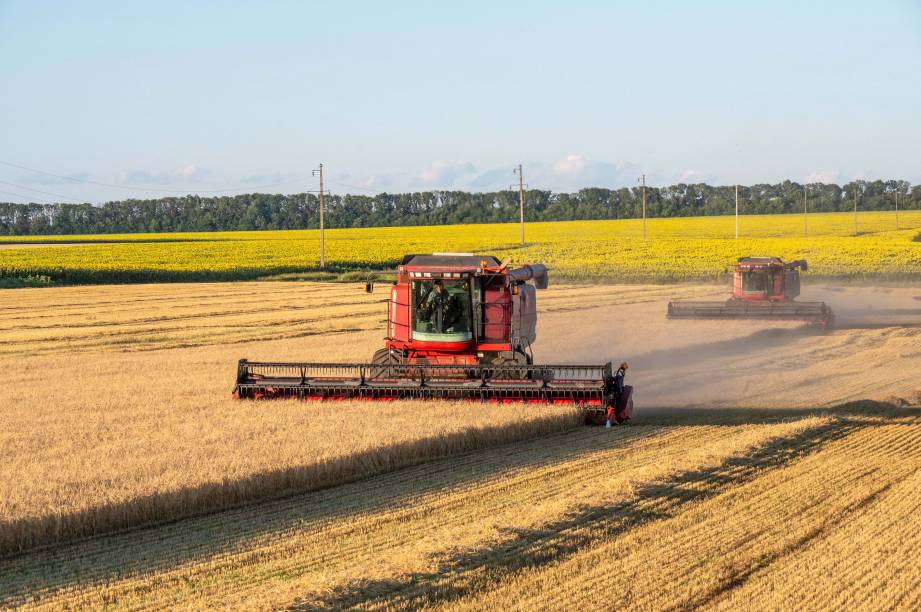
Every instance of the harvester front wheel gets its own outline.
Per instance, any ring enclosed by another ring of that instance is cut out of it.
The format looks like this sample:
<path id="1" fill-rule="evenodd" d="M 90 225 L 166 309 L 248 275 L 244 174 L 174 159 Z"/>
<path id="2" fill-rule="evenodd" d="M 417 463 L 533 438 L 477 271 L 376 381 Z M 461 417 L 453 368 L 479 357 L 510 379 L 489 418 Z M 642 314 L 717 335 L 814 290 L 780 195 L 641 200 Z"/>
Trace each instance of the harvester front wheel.
<path id="1" fill-rule="evenodd" d="M 383 348 L 375 352 L 372 358 L 372 364 L 382 367 L 377 367 L 371 368 L 370 374 L 370 378 L 391 377 L 396 376 L 397 372 L 394 372 L 394 366 L 400 365 L 403 362 L 399 355 L 395 354 L 389 349 Z"/>
<path id="2" fill-rule="evenodd" d="M 584 409 L 585 424 L 591 426 L 600 426 L 605 424 L 607 417 L 607 411 L 603 408 L 593 407 Z"/>
<path id="3" fill-rule="evenodd" d="M 531 365 L 531 361 L 528 355 L 520 350 L 516 350 L 512 357 L 498 357 L 490 365 L 503 366 L 521 366 L 520 370 L 516 369 L 503 372 L 500 376 L 498 372 L 494 376 L 498 377 L 507 376 L 511 379 L 516 380 L 523 380 L 528 378 L 529 371 L 526 367 Z"/>

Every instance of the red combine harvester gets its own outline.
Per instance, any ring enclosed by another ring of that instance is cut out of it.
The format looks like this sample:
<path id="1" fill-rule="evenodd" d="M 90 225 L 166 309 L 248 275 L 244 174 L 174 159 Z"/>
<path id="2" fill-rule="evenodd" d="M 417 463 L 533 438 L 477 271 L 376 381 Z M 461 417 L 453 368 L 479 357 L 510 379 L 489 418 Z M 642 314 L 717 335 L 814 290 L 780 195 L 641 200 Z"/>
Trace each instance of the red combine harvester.
<path id="1" fill-rule="evenodd" d="M 536 339 L 536 290 L 548 287 L 547 267 L 537 264 L 511 269 L 494 257 L 447 253 L 405 256 L 396 272 L 396 280 L 389 290 L 386 345 L 375 353 L 370 363 L 296 363 L 239 361 L 234 396 L 239 398 L 364 399 L 378 400 L 423 399 L 468 400 L 491 402 L 576 403 L 583 408 L 588 423 L 621 422 L 630 419 L 633 409 L 632 387 L 623 383 L 627 364 L 614 371 L 611 362 L 603 365 L 534 365 L 530 346 Z"/>
<path id="2" fill-rule="evenodd" d="M 725 318 L 748 319 L 802 320 L 828 326 L 833 322 L 834 316 L 830 307 L 823 302 L 798 302 L 793 300 L 800 294 L 800 269 L 807 270 L 807 261 L 801 260 L 785 263 L 777 257 L 744 257 L 737 260 L 733 279 L 732 297 L 724 302 L 690 301 L 671 301 L 668 305 L 668 318 L 701 318 L 718 319 Z"/>

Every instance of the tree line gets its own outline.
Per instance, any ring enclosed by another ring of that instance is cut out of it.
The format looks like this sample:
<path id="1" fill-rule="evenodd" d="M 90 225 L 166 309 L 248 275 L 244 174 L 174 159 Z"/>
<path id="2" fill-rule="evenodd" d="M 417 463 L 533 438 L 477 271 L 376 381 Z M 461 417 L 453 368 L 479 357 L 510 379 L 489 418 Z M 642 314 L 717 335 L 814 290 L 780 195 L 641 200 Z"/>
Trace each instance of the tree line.
<path id="1" fill-rule="evenodd" d="M 252 194 L 210 197 L 192 195 L 143 200 L 135 199 L 108 202 L 101 205 L 59 203 L 45 204 L 0 203 L 0 235 L 24 235 L 253 230 L 318 228 L 319 224 L 319 202 L 316 194 Z M 471 192 L 445 190 L 395 194 L 361 195 L 331 195 L 324 198 L 325 226 L 335 228 L 517 222 L 519 210 L 517 191 Z M 642 188 L 636 187 L 616 189 L 586 188 L 572 194 L 529 189 L 526 194 L 526 218 L 530 221 L 549 221 L 638 218 L 642 215 Z M 897 193 L 900 209 L 921 209 L 921 186 L 898 180 L 857 181 L 843 184 L 806 184 L 809 212 L 851 211 L 855 193 L 859 210 L 893 210 Z M 736 187 L 681 183 L 664 187 L 646 187 L 647 217 L 672 217 L 734 214 Z M 804 184 L 786 181 L 776 184 L 758 184 L 738 188 L 742 214 L 773 214 L 802 212 L 803 208 Z"/>

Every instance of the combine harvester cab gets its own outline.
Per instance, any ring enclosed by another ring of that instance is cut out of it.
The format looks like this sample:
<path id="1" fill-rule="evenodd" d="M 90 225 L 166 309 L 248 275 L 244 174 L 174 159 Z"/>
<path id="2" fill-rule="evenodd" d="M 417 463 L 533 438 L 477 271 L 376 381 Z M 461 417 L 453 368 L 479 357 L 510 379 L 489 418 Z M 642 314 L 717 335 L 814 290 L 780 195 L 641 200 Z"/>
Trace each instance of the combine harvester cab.
<path id="1" fill-rule="evenodd" d="M 536 290 L 548 287 L 548 271 L 542 264 L 527 265 L 511 270 L 496 258 L 462 254 L 406 255 L 396 271 L 396 280 L 389 289 L 386 345 L 375 353 L 370 363 L 251 362 L 243 359 L 238 364 L 234 397 L 253 399 L 288 397 L 309 400 L 362 399 L 372 400 L 435 399 L 486 402 L 573 403 L 582 407 L 588 423 L 623 422 L 633 415 L 632 387 L 624 384 L 627 363 L 615 371 L 611 365 L 534 365 L 530 345 L 536 340 Z"/>
<path id="2" fill-rule="evenodd" d="M 802 320 L 826 327 L 833 323 L 834 315 L 830 307 L 823 302 L 799 302 L 794 300 L 800 293 L 800 270 L 808 270 L 807 261 L 801 260 L 785 263 L 777 257 L 744 257 L 738 259 L 733 277 L 732 297 L 724 302 L 700 301 L 669 301 L 667 318 L 682 319 L 751 319 L 774 320 Z"/>

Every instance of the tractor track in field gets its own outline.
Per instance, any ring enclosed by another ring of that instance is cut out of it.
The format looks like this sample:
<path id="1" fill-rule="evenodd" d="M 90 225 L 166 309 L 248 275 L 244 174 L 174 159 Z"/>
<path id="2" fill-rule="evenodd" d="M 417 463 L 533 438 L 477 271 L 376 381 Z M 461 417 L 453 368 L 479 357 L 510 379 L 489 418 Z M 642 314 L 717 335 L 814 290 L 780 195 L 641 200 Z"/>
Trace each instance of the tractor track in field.
<path id="1" fill-rule="evenodd" d="M 849 427 L 839 422 L 832 422 L 789 438 L 779 438 L 757 447 L 743 457 L 729 457 L 719 464 L 678 473 L 637 487 L 628 501 L 578 507 L 559 520 L 552 521 L 536 529 L 512 530 L 513 538 L 495 545 L 469 551 L 441 560 L 436 572 L 415 574 L 377 584 L 360 583 L 352 590 L 346 589 L 318 602 L 305 602 L 302 607 L 334 609 L 356 606 L 375 608 L 412 608 L 455 600 L 487 588 L 490 582 L 509 577 L 524 569 L 534 571 L 593 547 L 605 540 L 617 537 L 650 522 L 664 520 L 680 513 L 686 505 L 706 500 L 728 489 L 748 482 L 761 472 L 795 461 L 802 456 L 815 452 L 826 443 L 847 435 Z M 370 600 L 367 592 L 376 594 Z"/>
<path id="2" fill-rule="evenodd" d="M 817 451 L 778 465 L 688 507 L 685 511 L 641 527 L 620 537 L 600 538 L 598 544 L 545 567 L 527 568 L 458 602 L 459 607 L 504 606 L 518 609 L 536 606 L 556 607 L 575 601 L 590 606 L 636 607 L 646 609 L 711 607 L 733 602 L 725 607 L 736 609 L 756 602 L 759 607 L 776 607 L 771 602 L 776 571 L 785 564 L 796 568 L 797 576 L 781 585 L 799 598 L 821 594 L 833 598 L 851 589 L 847 577 L 831 588 L 823 583 L 829 563 L 846 567 L 848 576 L 872 574 L 877 588 L 889 588 L 888 576 L 877 575 L 875 563 L 864 563 L 859 556 L 828 556 L 805 568 L 797 560 L 829 542 L 853 541 L 855 533 L 847 534 L 852 522 L 864 522 L 877 514 L 902 520 L 911 516 L 918 502 L 889 504 L 893 497 L 917 489 L 918 452 L 892 449 L 880 458 L 868 452 L 881 441 L 904 439 L 905 425 L 888 425 L 882 422 L 866 427 L 861 426 L 829 442 Z M 876 601 L 866 593 L 850 602 L 850 607 L 885 607 L 886 598 Z M 919 598 L 918 583 L 895 588 L 895 598 Z M 921 440 L 917 410 L 908 430 L 915 445 Z M 921 542 L 914 531 L 896 530 L 917 549 Z M 741 593 L 752 588 L 762 591 L 757 599 Z M 790 605 L 802 599 L 789 599 Z"/>
<path id="3" fill-rule="evenodd" d="M 88 321 L 78 324 L 61 322 L 49 324 L 45 323 L 26 325 L 18 322 L 7 327 L 0 327 L 0 332 L 4 329 L 31 330 L 43 330 L 64 328 L 69 329 L 134 326 L 154 324 L 170 323 L 200 319 L 216 319 L 244 315 L 256 315 L 270 313 L 279 313 L 284 317 L 281 323 L 288 320 L 286 315 L 292 311 L 303 312 L 311 309 L 309 304 L 299 305 L 292 304 L 281 306 L 263 306 L 243 309 L 239 308 L 224 310 L 211 310 L 207 312 L 126 319 L 115 321 Z M 324 309 L 339 308 L 377 308 L 378 304 L 370 305 L 364 305 L 349 301 L 337 302 L 326 301 L 322 305 Z M 336 318 L 335 314 L 306 320 L 320 320 Z M 8 321 L 15 321 L 17 317 L 12 317 L 3 320 Z M 17 318 L 23 320 L 32 320 L 25 317 Z M 366 314 L 359 311 L 360 316 Z M 121 315 L 126 311 L 122 310 Z"/>
<path id="4" fill-rule="evenodd" d="M 822 479 L 824 456 L 855 459 L 869 452 L 903 458 L 917 456 L 921 416 L 872 405 L 829 418 L 812 417 L 810 412 L 767 411 L 731 422 L 698 413 L 699 424 L 639 425 L 609 432 L 587 429 L 470 453 L 311 494 L 38 551 L 8 560 L 17 579 L 0 582 L 0 591 L 19 594 L 4 603 L 25 603 L 27 580 L 44 605 L 108 603 L 140 608 L 179 605 L 253 605 L 268 593 L 278 594 L 274 604 L 306 608 L 413 608 L 423 605 L 471 602 L 473 608 L 500 586 L 545 573 L 656 525 L 678 520 L 686 513 L 767 479 L 776 479 L 774 472 L 795 469 L 801 478 Z M 869 486 L 868 493 L 841 511 L 858 513 L 899 481 L 882 477 L 876 461 L 857 470 L 850 463 L 829 476 L 832 485 L 849 473 L 849 486 Z M 769 551 L 694 601 L 712 605 L 780 561 L 784 554 Z M 785 543 L 789 555 L 814 544 L 839 527 L 837 518 L 820 529 L 810 522 L 806 533 L 797 535 L 800 547 Z M 759 492 L 760 504 L 782 494 Z M 812 496 L 811 506 L 819 513 L 825 502 Z M 895 472 L 910 474 L 918 464 L 910 464 Z"/>

